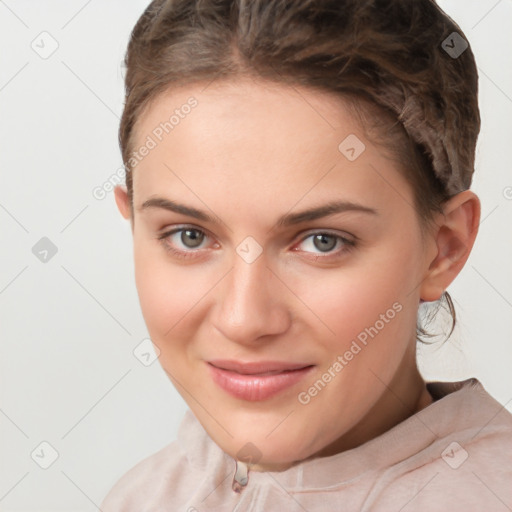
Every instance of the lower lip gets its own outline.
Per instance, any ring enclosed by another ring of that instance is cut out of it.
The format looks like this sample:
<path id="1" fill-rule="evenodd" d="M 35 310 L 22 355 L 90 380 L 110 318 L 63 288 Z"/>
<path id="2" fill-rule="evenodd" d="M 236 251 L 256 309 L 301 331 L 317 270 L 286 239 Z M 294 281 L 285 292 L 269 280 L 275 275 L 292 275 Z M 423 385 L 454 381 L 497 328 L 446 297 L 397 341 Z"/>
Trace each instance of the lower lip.
<path id="1" fill-rule="evenodd" d="M 301 380 L 314 368 L 310 366 L 301 369 L 268 375 L 253 375 L 241 374 L 231 371 L 219 368 L 212 365 L 208 364 L 213 380 L 225 391 L 235 397 L 249 401 L 259 401 L 267 399 L 295 385 Z"/>

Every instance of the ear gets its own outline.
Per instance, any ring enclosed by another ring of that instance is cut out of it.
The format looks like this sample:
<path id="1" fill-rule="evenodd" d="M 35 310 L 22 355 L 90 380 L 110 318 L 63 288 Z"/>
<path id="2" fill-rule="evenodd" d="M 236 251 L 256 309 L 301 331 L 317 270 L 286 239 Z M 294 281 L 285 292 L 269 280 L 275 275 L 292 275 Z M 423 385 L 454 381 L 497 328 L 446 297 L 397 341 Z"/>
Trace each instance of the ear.
<path id="1" fill-rule="evenodd" d="M 449 199 L 443 207 L 443 214 L 440 214 L 436 221 L 436 227 L 433 234 L 436 247 L 435 256 L 426 271 L 426 275 L 420 287 L 420 298 L 426 302 L 438 300 L 465 265 L 474 244 L 477 234 L 480 221 L 481 208 L 479 199 L 472 191 L 466 190 Z"/>
<path id="2" fill-rule="evenodd" d="M 131 207 L 130 200 L 127 191 L 126 186 L 122 185 L 117 185 L 114 190 L 115 199 L 118 209 L 122 216 L 126 219 L 130 219 L 132 222 Z M 133 222 L 132 227 L 133 229 Z"/>

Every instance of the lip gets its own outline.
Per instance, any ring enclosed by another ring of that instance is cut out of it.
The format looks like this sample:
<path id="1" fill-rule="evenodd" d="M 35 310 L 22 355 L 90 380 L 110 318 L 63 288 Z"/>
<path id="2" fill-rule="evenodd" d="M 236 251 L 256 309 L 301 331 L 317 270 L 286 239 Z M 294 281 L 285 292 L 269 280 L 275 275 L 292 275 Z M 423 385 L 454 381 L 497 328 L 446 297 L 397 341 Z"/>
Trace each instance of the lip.
<path id="1" fill-rule="evenodd" d="M 296 364 L 285 362 L 272 361 L 250 362 L 242 362 L 230 360 L 214 360 L 207 362 L 210 373 L 214 382 L 225 391 L 235 397 L 249 401 L 259 401 L 268 399 L 293 386 L 305 377 L 312 369 L 314 365 L 301 363 Z"/>

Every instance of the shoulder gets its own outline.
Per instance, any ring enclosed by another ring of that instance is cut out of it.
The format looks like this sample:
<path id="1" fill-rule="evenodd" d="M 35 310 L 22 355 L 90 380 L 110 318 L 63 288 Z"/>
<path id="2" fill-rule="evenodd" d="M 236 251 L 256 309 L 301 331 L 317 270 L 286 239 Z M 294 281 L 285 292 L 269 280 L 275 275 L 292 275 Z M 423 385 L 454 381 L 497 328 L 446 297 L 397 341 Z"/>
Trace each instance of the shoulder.
<path id="1" fill-rule="evenodd" d="M 480 437 L 476 440 L 459 443 L 456 438 L 437 443 L 436 451 L 440 454 L 431 461 L 418 468 L 414 468 L 394 477 L 376 501 L 386 511 L 391 504 L 399 509 L 407 504 L 417 512 L 435 510 L 445 510 L 465 512 L 487 510 L 511 510 L 512 504 L 512 442 L 512 430 L 508 430 L 508 435 L 504 432 Z"/>
<path id="2" fill-rule="evenodd" d="M 448 422 L 442 431 L 432 430 L 435 436 L 431 444 L 420 453 L 388 470 L 384 476 L 385 483 L 376 501 L 378 507 L 374 510 L 386 510 L 391 505 L 399 509 L 408 503 L 407 507 L 414 508 L 416 512 L 439 509 L 455 511 L 508 510 L 512 507 L 512 414 L 498 402 L 477 381 L 469 383 L 466 394 L 454 395 L 450 406 L 454 406 L 458 416 L 464 416 L 450 431 Z M 445 417 L 449 417 L 449 411 L 445 411 Z"/>
<path id="3" fill-rule="evenodd" d="M 178 430 L 177 439 L 157 452 L 142 460 L 122 476 L 115 484 L 104 499 L 100 507 L 101 512 L 153 512 L 167 510 L 170 503 L 176 511 L 188 502 L 204 478 L 217 478 L 220 474 L 224 474 L 227 463 L 223 452 L 209 437 L 191 411 L 187 410 Z"/>
<path id="4" fill-rule="evenodd" d="M 180 449 L 178 441 L 174 441 L 157 452 L 140 461 L 120 478 L 110 490 L 100 505 L 101 512 L 140 512 L 145 510 L 162 497 L 162 493 L 169 493 L 179 487 L 180 481 L 179 477 L 187 462 L 186 457 Z"/>

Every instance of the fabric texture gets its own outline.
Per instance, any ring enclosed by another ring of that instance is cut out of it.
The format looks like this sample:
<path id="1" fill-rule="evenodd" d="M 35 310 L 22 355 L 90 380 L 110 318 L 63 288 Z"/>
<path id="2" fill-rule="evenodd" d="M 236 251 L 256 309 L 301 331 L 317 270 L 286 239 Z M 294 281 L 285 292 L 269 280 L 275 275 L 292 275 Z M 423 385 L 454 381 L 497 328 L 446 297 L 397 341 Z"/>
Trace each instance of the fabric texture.
<path id="1" fill-rule="evenodd" d="M 167 512 L 240 511 L 261 512 L 367 511 L 384 512 L 479 511 L 506 512 L 512 510 L 512 414 L 489 394 L 477 379 L 472 378 L 458 382 L 427 382 L 427 387 L 435 402 L 379 436 L 357 447 L 332 456 L 308 460 L 281 472 L 249 472 L 247 483 L 238 494 L 231 489 L 237 462 L 221 450 L 208 435 L 191 411 L 187 411 L 179 429 L 177 440 L 140 462 L 121 477 L 105 498 L 100 507 L 103 512 Z"/>

